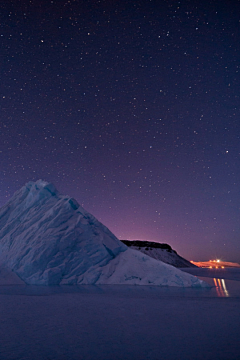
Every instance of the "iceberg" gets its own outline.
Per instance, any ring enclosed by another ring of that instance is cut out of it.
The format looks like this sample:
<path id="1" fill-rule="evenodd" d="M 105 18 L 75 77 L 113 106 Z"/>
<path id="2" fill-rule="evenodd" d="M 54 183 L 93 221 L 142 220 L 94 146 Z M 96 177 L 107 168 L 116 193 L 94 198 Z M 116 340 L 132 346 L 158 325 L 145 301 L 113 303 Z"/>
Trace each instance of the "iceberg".
<path id="1" fill-rule="evenodd" d="M 181 271 L 167 264 L 163 263 L 137 251 L 129 248 L 124 244 L 105 226 L 92 215 L 81 207 L 75 199 L 59 193 L 53 184 L 39 180 L 27 184 L 14 194 L 12 198 L 0 209 L 0 266 L 7 268 L 27 284 L 39 285 L 110 284 L 153 285 L 191 287 L 206 287 L 205 283 L 196 277 Z"/>

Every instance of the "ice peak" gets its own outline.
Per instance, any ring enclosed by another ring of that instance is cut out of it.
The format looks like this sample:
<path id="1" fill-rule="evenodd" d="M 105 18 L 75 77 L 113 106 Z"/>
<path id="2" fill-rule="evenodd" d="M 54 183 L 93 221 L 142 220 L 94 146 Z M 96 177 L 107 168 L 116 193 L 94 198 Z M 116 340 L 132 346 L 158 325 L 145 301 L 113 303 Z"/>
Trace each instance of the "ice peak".
<path id="1" fill-rule="evenodd" d="M 13 197 L 16 202 L 17 198 L 20 202 L 22 201 L 22 197 L 25 197 L 24 207 L 32 207 L 34 203 L 35 204 L 39 203 L 40 202 L 42 203 L 46 201 L 49 197 L 56 196 L 58 195 L 58 192 L 53 184 L 47 182 L 40 179 L 39 181 L 33 182 L 31 181 L 21 188 L 20 191 L 15 193 Z"/>
<path id="2" fill-rule="evenodd" d="M 37 193 L 38 191 L 42 191 L 46 190 L 48 192 L 53 196 L 57 194 L 58 192 L 53 184 L 42 180 L 40 179 L 35 182 L 29 181 L 25 186 L 30 192 Z"/>
<path id="3" fill-rule="evenodd" d="M 52 184 L 41 180 L 34 182 L 29 182 L 17 192 L 13 196 L 5 206 L 0 209 L 0 262 L 8 266 L 20 276 L 25 282 L 35 284 L 58 284 L 64 277 L 69 284 L 80 280 L 79 276 L 83 278 L 83 274 L 88 273 L 86 281 L 95 282 L 99 275 L 98 267 L 105 265 L 121 252 L 127 249 L 111 232 L 92 215 L 83 209 L 76 200 L 68 196 L 61 195 Z"/>

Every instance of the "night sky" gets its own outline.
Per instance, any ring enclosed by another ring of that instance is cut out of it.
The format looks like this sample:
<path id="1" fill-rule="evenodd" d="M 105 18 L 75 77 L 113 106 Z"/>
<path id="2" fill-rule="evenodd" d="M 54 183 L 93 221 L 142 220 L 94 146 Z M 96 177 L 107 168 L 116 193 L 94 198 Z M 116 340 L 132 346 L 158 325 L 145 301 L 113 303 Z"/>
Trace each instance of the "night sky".
<path id="1" fill-rule="evenodd" d="M 115 0 L 52 0 L 6 0 L 1 2 L 0 41 L 1 46 L 0 147 L 0 206 L 4 205 L 9 198 L 28 181 L 42 179 L 53 183 L 60 192 L 71 196 L 108 227 L 120 239 L 148 240 L 167 243 L 189 260 L 202 261 L 217 257 L 226 261 L 240 261 L 240 5 L 240 1 L 202 1 L 190 0 L 181 1 L 145 0 L 139 1 Z"/>

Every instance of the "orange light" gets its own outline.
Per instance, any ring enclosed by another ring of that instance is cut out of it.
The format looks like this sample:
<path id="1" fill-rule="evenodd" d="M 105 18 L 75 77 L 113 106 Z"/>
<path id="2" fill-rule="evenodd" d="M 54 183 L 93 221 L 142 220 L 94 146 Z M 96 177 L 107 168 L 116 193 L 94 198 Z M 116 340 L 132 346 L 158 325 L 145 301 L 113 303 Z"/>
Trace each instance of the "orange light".
<path id="1" fill-rule="evenodd" d="M 209 267 L 212 268 L 212 266 Z"/>
<path id="2" fill-rule="evenodd" d="M 216 269 L 218 269 L 218 266 L 216 266 Z"/>
<path id="3" fill-rule="evenodd" d="M 220 267 L 223 268 L 224 268 L 224 266 Z"/>

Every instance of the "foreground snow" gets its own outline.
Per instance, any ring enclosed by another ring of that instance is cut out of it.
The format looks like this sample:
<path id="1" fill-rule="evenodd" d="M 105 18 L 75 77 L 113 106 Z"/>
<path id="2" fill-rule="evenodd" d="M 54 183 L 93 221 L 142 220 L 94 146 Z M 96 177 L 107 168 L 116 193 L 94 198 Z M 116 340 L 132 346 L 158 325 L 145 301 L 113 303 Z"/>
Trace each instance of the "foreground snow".
<path id="1" fill-rule="evenodd" d="M 18 191 L 7 204 L 0 209 L 0 263 L 3 268 L 13 272 L 27 284 L 49 285 L 64 284 L 127 284 L 177 286 L 187 287 L 196 286 L 203 287 L 207 285 L 197 278 L 131 249 L 122 243 L 102 224 L 93 216 L 86 211 L 72 198 L 59 194 L 52 184 L 40 180 L 35 183 L 31 182 Z"/>

